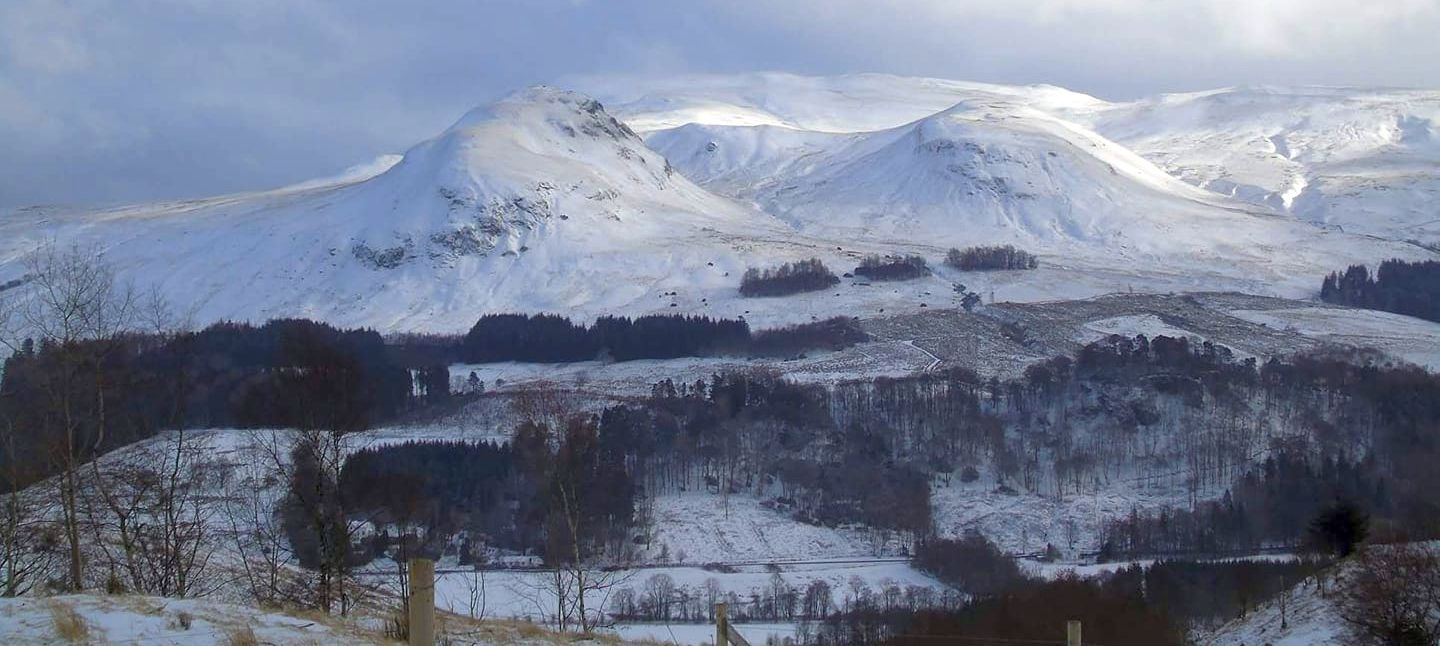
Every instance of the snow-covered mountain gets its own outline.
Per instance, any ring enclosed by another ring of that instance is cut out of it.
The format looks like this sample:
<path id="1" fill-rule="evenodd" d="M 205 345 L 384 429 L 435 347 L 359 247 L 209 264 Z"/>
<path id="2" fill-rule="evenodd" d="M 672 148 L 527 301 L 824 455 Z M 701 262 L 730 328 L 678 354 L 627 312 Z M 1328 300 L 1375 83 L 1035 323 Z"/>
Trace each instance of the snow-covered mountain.
<path id="1" fill-rule="evenodd" d="M 807 135 L 879 131 L 917 121 L 959 105 L 1019 106 L 1099 135 L 1131 150 L 1170 175 L 1215 193 L 1289 214 L 1302 221 L 1400 241 L 1417 241 L 1432 246 L 1440 242 L 1440 213 L 1433 207 L 1440 185 L 1440 91 L 1351 88 L 1234 88 L 1113 103 L 1051 86 L 1005 86 L 873 74 L 814 78 L 775 73 L 652 80 L 580 79 L 579 83 L 615 104 L 616 113 L 668 153 L 672 138 L 664 132 L 684 126 L 769 126 L 767 134 L 729 137 L 794 141 Z M 778 144 L 777 156 L 809 155 L 813 145 Z M 732 148 L 747 149 L 742 142 L 731 142 Z M 723 183 L 716 190 L 734 190 Z M 744 162 L 757 161 L 754 152 Z"/>
<path id="2" fill-rule="evenodd" d="M 1261 283 L 1274 284 L 1304 267 L 1336 263 L 1340 257 L 1425 255 L 1421 250 L 1331 235 L 1284 212 L 1293 205 L 1214 191 L 1215 185 L 1189 182 L 1092 127 L 1130 137 L 1146 131 L 1133 104 L 1113 104 L 1050 86 L 1001 86 L 876 75 L 818 78 L 760 74 L 651 82 L 652 86 L 606 93 L 604 80 L 590 80 L 603 94 L 617 98 L 616 113 L 647 132 L 647 141 L 688 176 L 714 192 L 751 202 L 811 235 L 961 245 L 983 242 L 1011 242 L 1074 261 L 1191 268 L 1201 274 L 1211 265 L 1241 262 L 1260 271 Z M 1185 130 L 1184 120 L 1153 119 Z"/>
<path id="3" fill-rule="evenodd" d="M 388 330 L 462 330 L 485 311 L 553 311 L 586 318 L 608 313 L 676 312 L 748 317 L 762 325 L 865 312 L 894 312 L 942 302 L 956 280 L 1011 300 L 1078 298 L 1114 291 L 1220 289 L 1295 297 L 1312 296 L 1322 275 L 1350 263 L 1435 255 L 1419 246 L 1313 226 L 1284 212 L 1315 197 L 1271 203 L 1242 191 L 1222 195 L 1141 145 L 1165 130 L 1197 132 L 1194 122 L 1049 86 L 1005 86 L 877 75 L 816 78 L 779 74 L 576 81 L 611 102 L 613 114 L 585 94 L 537 87 L 472 111 L 432 140 L 331 177 L 266 192 L 99 210 L 36 208 L 0 213 L 0 285 L 23 277 L 23 257 L 45 240 L 98 246 L 139 287 L 157 286 L 177 304 L 194 307 L 197 321 L 303 316 Z M 871 290 L 850 286 L 784 299 L 740 299 L 735 289 L 743 269 L 817 255 L 840 274 L 865 253 L 922 253 L 936 266 L 947 247 L 1012 241 L 1042 255 L 1042 269 L 1022 275 L 960 275 L 942 266 L 934 277 Z M 1377 191 L 1363 200 L 1377 210 L 1398 208 Z M 1408 125 L 1413 142 L 1430 126 Z"/>
<path id="4" fill-rule="evenodd" d="M 1168 95 L 1113 106 L 1094 116 L 1094 127 L 1188 182 L 1221 193 L 1284 210 L 1305 221 L 1398 240 L 1417 240 L 1430 245 L 1440 244 L 1440 211 L 1435 205 L 1440 195 L 1440 91 L 1331 88 L 1273 88 L 1263 87 Z"/>
<path id="5" fill-rule="evenodd" d="M 483 311 L 522 309 L 564 310 L 582 304 L 596 311 L 631 309 L 658 284 L 695 285 L 729 283 L 724 274 L 760 260 L 749 250 L 768 237 L 781 240 L 758 255 L 785 257 L 792 243 L 789 229 L 772 218 L 696 187 L 592 99 L 572 92 L 537 87 L 472 111 L 437 137 L 411 148 L 400 160 L 384 159 L 334 178 L 263 193 L 114 209 L 94 213 L 31 209 L 6 215 L 0 225 L 0 248 L 8 279 L 20 275 L 19 258 L 45 239 L 98 245 L 127 275 L 142 284 L 157 284 L 182 303 L 196 303 L 200 320 L 302 315 L 391 329 L 434 326 L 461 329 Z"/>

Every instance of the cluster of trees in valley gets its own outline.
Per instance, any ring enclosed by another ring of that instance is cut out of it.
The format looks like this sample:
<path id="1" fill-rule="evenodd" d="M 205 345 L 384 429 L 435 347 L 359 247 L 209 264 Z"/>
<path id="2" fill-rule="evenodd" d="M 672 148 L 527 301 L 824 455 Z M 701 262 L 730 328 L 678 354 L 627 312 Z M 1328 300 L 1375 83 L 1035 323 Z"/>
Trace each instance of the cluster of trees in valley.
<path id="1" fill-rule="evenodd" d="M 923 257 L 918 255 L 908 255 L 900 257 L 883 257 L 876 254 L 870 254 L 865 256 L 853 272 L 857 276 L 878 281 L 885 281 L 908 280 L 930 275 L 931 271 L 927 263 Z"/>
<path id="2" fill-rule="evenodd" d="M 1332 273 L 1322 281 L 1321 298 L 1327 302 L 1392 312 L 1440 322 L 1440 261 L 1409 262 L 1395 259 L 1382 262 L 1373 274 L 1365 265 L 1353 265 L 1343 272 Z"/>
<path id="3" fill-rule="evenodd" d="M 1185 644 L 1195 630 L 1213 628 L 1254 611 L 1260 604 L 1287 594 L 1290 587 L 1330 565 L 1327 559 L 1304 558 L 1289 560 L 1162 561 L 1132 564 L 1092 580 L 1082 580 L 1071 574 L 1052 580 L 1034 578 L 982 536 L 971 534 L 959 539 L 929 539 L 918 548 L 915 566 L 968 595 L 959 598 L 944 594 L 923 599 L 929 603 L 911 604 L 874 595 L 854 595 L 835 605 L 834 610 L 803 630 L 801 643 L 819 646 L 846 644 L 921 644 L 956 636 L 975 641 L 1055 640 L 1069 619 L 1081 619 L 1087 641 L 1109 644 Z"/>
<path id="4" fill-rule="evenodd" d="M 502 361 L 567 362 L 591 360 L 604 356 L 620 361 L 638 359 L 660 359 L 703 355 L 744 346 L 752 335 L 745 321 L 694 316 L 653 315 L 632 319 L 625 317 L 601 317 L 592 325 L 577 324 L 561 316 L 545 314 L 533 315 L 499 314 L 482 316 L 458 345 L 459 358 L 466 362 L 483 363 Z"/>
<path id="5" fill-rule="evenodd" d="M 840 279 L 818 258 L 810 259 L 786 263 L 774 268 L 748 268 L 743 275 L 739 289 L 741 295 L 747 297 L 766 297 L 783 296 L 826 289 L 839 283 Z"/>
<path id="6" fill-rule="evenodd" d="M 999 245 L 995 246 L 975 246 L 962 249 L 953 248 L 948 251 L 945 260 L 945 264 L 956 269 L 964 271 L 1019 270 L 1037 269 L 1038 265 L 1038 258 L 1031 253 L 1017 248 L 1011 245 Z"/>
<path id="7" fill-rule="evenodd" d="M 559 363 L 599 360 L 621 361 L 706 356 L 790 356 L 807 351 L 843 349 L 869 339 L 854 319 L 839 317 L 821 321 L 752 331 L 744 320 L 685 315 L 648 315 L 635 318 L 604 316 L 588 326 L 555 314 L 493 314 L 482 316 L 463 338 L 440 335 L 401 335 L 390 340 L 394 352 L 408 359 L 411 364 L 518 362 Z"/>

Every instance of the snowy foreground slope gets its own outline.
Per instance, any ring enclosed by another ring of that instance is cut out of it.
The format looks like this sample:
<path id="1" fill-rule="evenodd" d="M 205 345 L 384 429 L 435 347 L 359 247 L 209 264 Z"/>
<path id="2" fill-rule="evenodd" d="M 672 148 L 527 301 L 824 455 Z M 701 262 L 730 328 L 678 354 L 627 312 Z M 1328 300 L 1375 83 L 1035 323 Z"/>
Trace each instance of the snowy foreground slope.
<path id="1" fill-rule="evenodd" d="M 349 617 L 328 616 L 317 612 L 292 613 L 206 598 L 173 598 L 131 595 L 76 594 L 50 597 L 0 598 L 0 641 L 12 646 L 77 643 L 97 645 L 144 644 L 183 646 L 257 644 L 395 644 L 400 642 L 384 635 L 384 617 L 361 611 Z M 447 643 L 480 646 L 540 646 L 576 643 L 574 635 L 559 635 L 533 625 L 504 621 L 477 622 L 454 614 L 441 614 L 436 622 Z M 592 639 L 588 643 L 624 644 L 620 639 Z"/>
<path id="2" fill-rule="evenodd" d="M 1312 296 L 1321 275 L 1351 263 L 1436 255 L 1416 245 L 1318 228 L 1242 191 L 1223 196 L 1147 149 L 1127 148 L 1159 127 L 1124 127 L 1150 112 L 1047 86 L 1015 87 L 879 76 L 824 78 L 750 75 L 678 78 L 668 82 L 581 82 L 616 100 L 614 115 L 582 93 L 536 87 L 472 111 L 432 140 L 338 176 L 261 193 L 90 211 L 39 207 L 0 213 L 0 285 L 24 277 L 23 257 L 45 240 L 97 246 L 142 288 L 154 285 L 202 321 L 302 316 L 390 331 L 462 331 L 485 311 L 556 311 L 584 319 L 606 314 L 689 313 L 745 318 L 760 326 L 870 311 L 915 311 L 957 282 L 981 280 L 942 268 L 935 277 L 880 290 L 842 290 L 787 299 L 740 299 L 735 289 L 745 268 L 817 256 L 838 273 L 850 270 L 864 253 L 921 253 L 937 266 L 947 247 L 1014 242 L 1041 255 L 1043 269 L 1014 279 L 1002 300 L 1055 300 L 1122 291 L 1231 290 L 1291 297 Z M 1418 121 L 1407 132 L 1428 132 Z"/>

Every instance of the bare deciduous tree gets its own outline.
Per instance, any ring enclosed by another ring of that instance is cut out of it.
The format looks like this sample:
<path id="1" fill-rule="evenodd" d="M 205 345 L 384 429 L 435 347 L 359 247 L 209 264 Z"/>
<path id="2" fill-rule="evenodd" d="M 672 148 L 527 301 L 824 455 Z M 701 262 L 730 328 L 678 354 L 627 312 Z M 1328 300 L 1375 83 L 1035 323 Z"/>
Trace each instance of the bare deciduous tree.
<path id="1" fill-rule="evenodd" d="M 204 577 L 216 548 L 210 529 L 215 510 L 204 500 L 203 491 L 210 484 L 205 480 L 213 471 L 206 466 L 205 447 L 195 441 L 193 434 L 179 429 L 164 437 L 91 462 L 92 468 L 83 490 L 100 501 L 84 505 L 96 548 L 106 558 L 112 580 L 122 581 L 127 589 L 141 593 L 174 597 L 201 596 L 213 590 L 216 583 Z"/>
<path id="2" fill-rule="evenodd" d="M 1352 566 L 1352 575 L 1341 594 L 1339 602 L 1339 614 L 1349 627 L 1356 644 L 1416 646 L 1440 643 L 1440 555 L 1433 546 L 1414 543 L 1367 546 L 1358 553 Z"/>
<path id="3" fill-rule="evenodd" d="M 290 439 L 275 431 L 253 431 L 237 455 L 244 456 L 227 485 L 221 508 L 237 554 L 242 576 L 253 598 L 259 603 L 270 606 L 301 601 L 291 574 L 295 558 L 280 522 L 281 491 L 288 480 L 289 465 L 287 456 Z"/>
<path id="4" fill-rule="evenodd" d="M 29 479 L 28 475 L 22 473 L 22 461 L 11 458 L 14 454 L 16 427 L 7 416 L 0 419 L 0 443 L 7 458 L 4 465 L 6 472 L 0 482 L 8 482 L 9 491 L 0 502 L 3 507 L 0 511 L 0 596 L 13 597 L 28 593 L 51 568 L 54 554 L 53 548 L 56 536 L 53 523 L 48 521 L 46 511 L 36 496 L 25 495 L 16 484 Z"/>
<path id="5" fill-rule="evenodd" d="M 119 281 L 99 250 L 75 246 L 63 248 L 48 242 L 26 260 L 26 281 L 15 292 L 0 321 L 9 332 L 3 338 L 10 352 L 17 352 L 20 337 L 37 340 L 55 359 L 36 375 L 40 399 L 29 404 L 36 409 L 30 420 L 37 427 L 23 430 L 48 440 L 48 456 L 58 471 L 61 524 L 68 555 L 66 584 L 72 591 L 84 588 L 80 467 L 104 449 L 109 425 L 107 406 L 111 387 L 107 380 L 110 358 L 119 351 L 123 335 L 129 331 L 137 310 L 134 290 Z"/>

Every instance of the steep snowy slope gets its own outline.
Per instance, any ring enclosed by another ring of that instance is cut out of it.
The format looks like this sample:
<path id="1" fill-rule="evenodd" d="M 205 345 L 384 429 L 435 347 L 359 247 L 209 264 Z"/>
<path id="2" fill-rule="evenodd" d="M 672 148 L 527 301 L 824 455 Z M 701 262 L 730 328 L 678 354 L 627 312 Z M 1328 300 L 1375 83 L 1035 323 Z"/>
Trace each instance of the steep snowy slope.
<path id="1" fill-rule="evenodd" d="M 1269 208 L 1233 199 L 1183 183 L 1125 148 L 1079 125 L 1037 108 L 1027 99 L 996 98 L 969 100 L 904 126 L 866 133 L 826 133 L 773 125 L 747 126 L 692 124 L 652 133 L 648 141 L 688 176 L 714 191 L 752 202 L 803 231 L 819 237 L 874 239 L 960 246 L 981 243 L 1014 243 L 1076 263 L 1127 264 L 1150 269 L 1188 267 L 1198 274 L 1244 265 L 1246 274 L 1276 283 L 1318 267 L 1393 255 L 1414 256 L 1419 250 L 1320 231 Z"/>
<path id="2" fill-rule="evenodd" d="M 590 98 L 566 91 L 538 87 L 470 113 L 441 135 L 409 150 L 401 161 L 383 160 L 330 182 L 309 183 L 273 192 L 82 213 L 23 210 L 0 219 L 0 254 L 7 280 L 22 273 L 17 260 L 45 239 L 101 245 L 108 257 L 140 285 L 157 284 L 181 303 L 197 302 L 201 320 L 301 315 L 392 329 L 419 327 L 465 328 L 482 311 L 521 309 L 564 310 L 583 305 L 589 314 L 640 307 L 660 308 L 651 291 L 657 284 L 733 286 L 734 278 L 747 263 L 798 253 L 791 232 L 772 218 L 697 188 Z"/>
<path id="3" fill-rule="evenodd" d="M 1282 208 L 1309 222 L 1342 226 L 1345 230 L 1397 239 L 1440 244 L 1440 210 L 1434 206 L 1440 195 L 1440 92 L 1346 88 L 1236 88 L 1201 93 L 1166 95 L 1111 107 L 1094 115 L 1094 126 L 1104 134 L 1127 145 L 1185 181 L 1246 200 Z"/>
<path id="4" fill-rule="evenodd" d="M 1006 86 L 881 75 L 806 77 L 783 74 L 747 74 L 728 76 L 690 76 L 663 80 L 599 79 L 581 80 L 601 95 L 616 102 L 616 113 L 670 155 L 672 150 L 665 131 L 717 127 L 710 140 L 745 149 L 743 141 L 763 138 L 756 134 L 739 134 L 724 126 L 770 126 L 756 130 L 788 129 L 809 135 L 866 132 L 896 127 L 941 112 L 959 103 L 1004 102 L 1027 107 L 1092 130 L 1136 152 L 1173 176 L 1217 193 L 1289 213 L 1306 222 L 1343 227 L 1346 231 L 1432 245 L 1440 243 L 1440 215 L 1433 206 L 1440 190 L 1440 91 L 1348 88 L 1236 88 L 1187 94 L 1165 95 L 1117 104 L 1050 86 Z M 780 158 L 809 154 L 814 146 L 772 148 L 765 152 Z M 739 178 L 702 173 L 695 179 L 720 179 L 714 189 L 729 192 Z"/>

